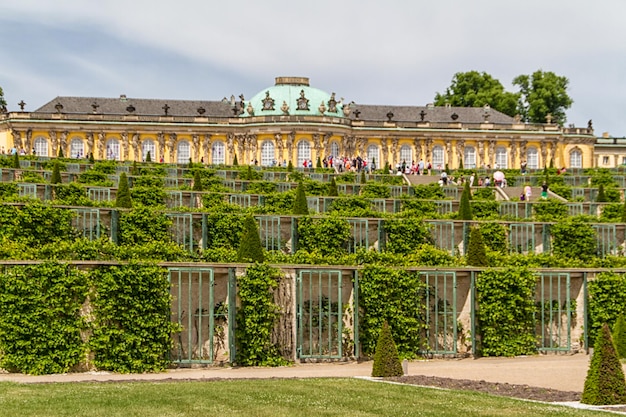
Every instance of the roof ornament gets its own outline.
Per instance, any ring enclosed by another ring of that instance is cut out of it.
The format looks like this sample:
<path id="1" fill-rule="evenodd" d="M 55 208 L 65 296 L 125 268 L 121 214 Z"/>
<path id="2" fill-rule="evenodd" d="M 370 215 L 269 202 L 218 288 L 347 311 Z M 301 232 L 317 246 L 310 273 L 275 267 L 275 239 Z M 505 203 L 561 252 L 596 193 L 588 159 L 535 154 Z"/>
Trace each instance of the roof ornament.
<path id="1" fill-rule="evenodd" d="M 548 113 L 546 116 L 546 120 L 547 124 L 551 124 L 552 122 L 553 117 L 551 113 Z"/>
<path id="2" fill-rule="evenodd" d="M 323 100 L 318 108 L 319 112 L 323 115 L 326 111 L 327 110 L 325 104 Z"/>
<path id="3" fill-rule="evenodd" d="M 248 102 L 248 106 L 247 106 L 246 110 L 250 116 L 254 116 L 254 109 L 251 103 L 252 102 Z"/>
<path id="4" fill-rule="evenodd" d="M 309 103 L 308 105 L 309 100 L 305 97 L 305 93 L 303 89 L 302 89 L 300 93 L 300 98 L 298 98 L 297 103 L 297 110 L 309 110 Z"/>
<path id="5" fill-rule="evenodd" d="M 332 91 L 331 96 L 327 104 L 328 104 L 328 112 L 335 113 L 337 112 L 337 105 L 338 103 L 335 98 L 335 92 L 333 92 Z"/>
<path id="6" fill-rule="evenodd" d="M 197 112 L 199 115 L 203 115 L 206 111 L 204 107 L 201 106 L 197 108 Z"/>
<path id="7" fill-rule="evenodd" d="M 423 121 L 425 120 L 425 116 L 428 114 L 423 110 L 421 110 L 419 114 L 420 116 L 420 121 L 424 122 Z"/>
<path id="8" fill-rule="evenodd" d="M 286 101 L 283 101 L 283 103 L 281 107 L 281 111 L 282 111 L 284 115 L 289 115 L 289 107 Z"/>
<path id="9" fill-rule="evenodd" d="M 91 105 L 93 112 L 93 113 L 97 113 L 98 107 L 99 109 L 99 105 L 95 100 Z"/>
<path id="10" fill-rule="evenodd" d="M 344 116 L 347 117 L 350 115 L 351 111 L 351 106 L 350 108 L 351 103 L 350 103 L 343 105 L 343 108 L 342 108 Z"/>
<path id="11" fill-rule="evenodd" d="M 263 111 L 270 110 L 274 110 L 274 105 L 275 101 L 274 99 L 270 97 L 270 95 L 269 91 L 266 91 L 266 95 L 262 102 L 263 103 L 262 108 Z"/>
<path id="12" fill-rule="evenodd" d="M 56 105 L 55 106 L 56 111 L 57 109 L 57 113 L 61 113 L 63 109 L 63 105 L 59 102 L 58 101 Z"/>
<path id="13" fill-rule="evenodd" d="M 357 109 L 354 111 L 355 119 L 359 119 L 359 116 L 361 112 L 361 111 Z"/>
<path id="14" fill-rule="evenodd" d="M 135 112 L 136 108 L 131 104 L 130 105 L 126 107 L 126 111 L 130 113 L 131 113 Z"/>
<path id="15" fill-rule="evenodd" d="M 166 102 L 162 108 L 164 111 L 164 115 L 167 116 L 168 116 L 168 114 L 170 107 Z"/>
<path id="16" fill-rule="evenodd" d="M 491 108 L 489 104 L 485 104 L 483 107 L 484 111 L 483 115 L 484 121 L 485 123 L 489 123 L 489 120 Z"/>
<path id="17" fill-rule="evenodd" d="M 19 108 L 20 106 L 20 111 L 24 112 L 24 108 L 26 104 L 24 101 L 25 100 L 21 100 L 18 104 Z"/>
<path id="18" fill-rule="evenodd" d="M 388 122 L 392 122 L 393 116 L 394 118 L 394 113 L 390 111 L 390 112 L 387 113 L 386 116 L 388 118 Z"/>
<path id="19" fill-rule="evenodd" d="M 456 112 L 451 115 L 451 119 L 454 121 L 456 121 L 458 118 L 459 117 L 457 113 Z"/>

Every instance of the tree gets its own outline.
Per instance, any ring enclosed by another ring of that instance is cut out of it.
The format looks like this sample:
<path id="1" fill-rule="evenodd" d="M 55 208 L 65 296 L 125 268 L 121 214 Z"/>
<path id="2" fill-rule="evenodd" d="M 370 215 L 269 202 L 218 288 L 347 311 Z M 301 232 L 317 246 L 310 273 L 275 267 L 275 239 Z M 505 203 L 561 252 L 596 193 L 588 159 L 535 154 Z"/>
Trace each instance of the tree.
<path id="1" fill-rule="evenodd" d="M 608 199 L 605 192 L 604 188 L 604 184 L 600 184 L 598 188 L 598 193 L 596 198 L 596 202 L 608 202 Z"/>
<path id="2" fill-rule="evenodd" d="M 197 192 L 202 192 L 203 190 L 202 179 L 200 173 L 200 171 L 196 169 L 194 172 L 193 183 L 192 191 Z"/>
<path id="3" fill-rule="evenodd" d="M 339 195 L 338 192 L 338 188 L 335 180 L 332 176 L 329 184 L 328 187 L 328 196 L 333 196 L 335 197 Z"/>
<path id="4" fill-rule="evenodd" d="M 58 156 L 60 158 L 64 158 L 64 155 L 62 147 L 59 147 Z"/>
<path id="5" fill-rule="evenodd" d="M 89 162 L 90 164 L 94 164 L 95 163 L 95 159 L 93 153 L 93 152 L 89 154 Z"/>
<path id="6" fill-rule="evenodd" d="M 264 255 L 257 224 L 253 216 L 246 216 L 243 227 L 243 232 L 240 241 L 240 245 L 237 254 L 237 262 L 253 262 L 260 263 L 264 262 Z"/>
<path id="7" fill-rule="evenodd" d="M 19 154 L 20 153 L 16 151 L 13 155 L 12 166 L 12 168 L 16 169 L 20 169 Z"/>
<path id="8" fill-rule="evenodd" d="M 56 160 L 53 165 L 53 168 L 50 183 L 53 184 L 58 184 L 62 182 L 62 178 L 61 177 L 59 164 Z"/>
<path id="9" fill-rule="evenodd" d="M 132 201 L 127 178 L 126 173 L 122 172 L 120 175 L 118 188 L 116 196 L 116 202 L 115 206 L 122 208 L 132 208 Z"/>
<path id="10" fill-rule="evenodd" d="M 236 153 L 234 156 L 233 162 L 233 166 L 238 166 L 238 161 Z"/>
<path id="11" fill-rule="evenodd" d="M 6 106 L 7 104 L 5 99 L 4 96 L 2 88 L 0 86 L 0 113 L 6 112 L 7 110 Z"/>
<path id="12" fill-rule="evenodd" d="M 481 107 L 488 105 L 492 108 L 510 116 L 514 116 L 517 112 L 517 108 L 520 97 L 519 94 L 506 92 L 501 82 L 485 72 L 471 71 L 467 72 L 459 72 L 454 75 L 451 85 L 446 90 L 444 94 L 436 93 L 434 103 L 437 106 L 442 106 L 447 104 L 457 107 Z"/>
<path id="13" fill-rule="evenodd" d="M 622 223 L 626 223 L 626 198 L 622 207 L 622 214 L 621 221 Z"/>
<path id="14" fill-rule="evenodd" d="M 488 266 L 489 264 L 486 253 L 485 247 L 480 229 L 476 227 L 472 227 L 470 232 L 467 255 L 467 264 L 471 266 L 481 267 L 482 266 Z"/>
<path id="15" fill-rule="evenodd" d="M 360 176 L 360 184 L 362 185 L 367 183 L 366 175 L 364 170 L 362 170 Z"/>
<path id="16" fill-rule="evenodd" d="M 291 159 L 288 163 L 287 167 L 287 171 L 290 172 L 294 171 L 293 170 L 293 165 Z"/>
<path id="17" fill-rule="evenodd" d="M 581 398 L 581 402 L 585 404 L 598 405 L 605 405 L 622 404 L 626 403 L 626 383 L 622 367 L 617 355 L 611 336 L 609 326 L 604 323 L 594 345 L 594 351 L 585 381 L 584 388 Z"/>
<path id="18" fill-rule="evenodd" d="M 302 182 L 299 182 L 296 191 L 292 213 L 295 215 L 304 215 L 308 214 L 308 206 L 304 186 Z"/>
<path id="19" fill-rule="evenodd" d="M 513 84 L 519 87 L 521 93 L 518 106 L 518 110 L 524 121 L 535 123 L 547 123 L 549 114 L 552 122 L 561 125 L 565 124 L 566 118 L 565 110 L 571 107 L 573 101 L 567 93 L 569 81 L 565 76 L 558 76 L 552 72 L 546 72 L 539 70 L 530 75 L 520 75 L 513 80 Z"/>
<path id="20" fill-rule="evenodd" d="M 145 162 L 149 163 L 152 162 L 151 159 L 151 153 L 149 150 L 146 155 Z"/>
<path id="21" fill-rule="evenodd" d="M 461 220 L 472 220 L 473 216 L 470 203 L 471 197 L 471 192 L 470 185 L 468 181 L 466 181 L 464 187 L 461 197 L 460 201 L 458 218 Z"/>
<path id="22" fill-rule="evenodd" d="M 372 377 L 387 377 L 402 376 L 403 372 L 398 353 L 390 328 L 386 320 L 382 327 L 377 343 L 374 358 L 372 373 Z"/>
<path id="23" fill-rule="evenodd" d="M 626 320 L 624 319 L 624 315 L 622 312 L 618 317 L 614 325 L 612 336 L 616 348 L 617 354 L 619 358 L 626 358 Z"/>

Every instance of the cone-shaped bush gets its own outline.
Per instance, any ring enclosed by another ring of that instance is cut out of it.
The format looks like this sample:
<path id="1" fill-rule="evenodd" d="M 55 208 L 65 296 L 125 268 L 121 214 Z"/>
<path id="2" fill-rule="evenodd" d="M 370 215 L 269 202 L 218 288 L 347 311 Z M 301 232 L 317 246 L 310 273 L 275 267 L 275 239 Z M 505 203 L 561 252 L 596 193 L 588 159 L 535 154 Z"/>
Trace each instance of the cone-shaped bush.
<path id="1" fill-rule="evenodd" d="M 463 166 L 463 160 L 464 159 L 460 158 L 459 163 L 459 168 L 460 170 L 464 169 Z"/>
<path id="2" fill-rule="evenodd" d="M 622 367 L 616 352 L 611 336 L 609 326 L 605 323 L 602 327 L 600 332 L 596 338 L 593 356 L 587 374 L 581 399 L 582 404 L 601 405 L 626 404 L 626 383 Z"/>
<path id="3" fill-rule="evenodd" d="M 461 196 L 459 208 L 459 220 L 472 220 L 473 216 L 470 203 L 471 197 L 471 193 L 470 186 L 469 182 L 465 182 L 464 188 Z"/>
<path id="4" fill-rule="evenodd" d="M 304 215 L 308 214 L 308 208 L 304 186 L 302 182 L 300 182 L 297 187 L 296 192 L 292 213 L 295 215 Z"/>
<path id="5" fill-rule="evenodd" d="M 338 196 L 338 188 L 335 180 L 333 176 L 328 186 L 328 196 Z"/>
<path id="6" fill-rule="evenodd" d="M 467 265 L 474 266 L 478 267 L 483 266 L 488 266 L 488 260 L 486 255 L 486 251 L 482 236 L 480 229 L 476 227 L 472 227 L 470 231 L 468 246 L 467 259 Z"/>
<path id="7" fill-rule="evenodd" d="M 14 155 L 13 153 L 12 168 L 16 169 L 19 169 L 20 167 L 19 160 L 19 156 L 17 151 Z"/>
<path id="8" fill-rule="evenodd" d="M 621 221 L 622 223 L 626 223 L 626 198 L 622 208 L 622 216 Z"/>
<path id="9" fill-rule="evenodd" d="M 238 166 L 238 161 L 236 153 L 234 156 L 233 162 L 233 166 Z"/>
<path id="10" fill-rule="evenodd" d="M 372 377 L 385 377 L 402 376 L 403 372 L 398 353 L 397 348 L 393 339 L 391 331 L 387 322 L 385 321 L 382 327 L 377 343 L 374 359 L 372 373 Z"/>
<path id="11" fill-rule="evenodd" d="M 316 168 L 322 168 L 322 164 L 319 156 L 318 155 L 316 162 Z"/>
<path id="12" fill-rule="evenodd" d="M 53 168 L 50 183 L 53 184 L 58 184 L 62 182 L 62 181 L 59 164 L 56 160 L 53 165 Z"/>
<path id="13" fill-rule="evenodd" d="M 134 160 L 131 169 L 131 174 L 135 176 L 139 175 L 139 168 L 136 160 Z"/>
<path id="14" fill-rule="evenodd" d="M 151 153 L 152 152 L 148 151 L 145 158 L 145 162 L 149 163 L 152 162 L 151 155 Z"/>
<path id="15" fill-rule="evenodd" d="M 193 185 L 192 190 L 198 192 L 199 192 L 203 191 L 202 180 L 199 170 L 195 170 L 193 180 Z"/>
<path id="16" fill-rule="evenodd" d="M 63 149 L 61 148 L 59 148 L 58 155 L 59 158 L 64 158 L 64 156 Z"/>
<path id="17" fill-rule="evenodd" d="M 126 173 L 122 172 L 120 175 L 118 188 L 116 198 L 116 202 L 115 206 L 122 208 L 132 208 L 132 202 L 127 178 Z"/>
<path id="18" fill-rule="evenodd" d="M 374 169 L 375 169 L 376 165 L 376 161 L 375 157 L 373 157 L 371 163 L 371 168 Z"/>
<path id="19" fill-rule="evenodd" d="M 247 216 L 244 221 L 243 230 L 237 254 L 237 258 L 238 262 L 260 263 L 264 262 L 264 255 L 256 220 L 251 216 Z"/>
<path id="20" fill-rule="evenodd" d="M 89 154 L 89 162 L 90 164 L 94 164 L 95 163 L 95 159 L 93 153 L 93 152 Z"/>
<path id="21" fill-rule="evenodd" d="M 290 172 L 294 171 L 293 170 L 293 165 L 291 159 L 288 163 L 287 167 L 287 171 Z"/>
<path id="22" fill-rule="evenodd" d="M 614 326 L 612 335 L 614 343 L 616 348 L 617 354 L 619 358 L 626 358 L 626 321 L 623 314 L 620 314 Z"/>
<path id="23" fill-rule="evenodd" d="M 604 185 L 602 184 L 600 184 L 598 189 L 598 193 L 596 198 L 596 202 L 607 202 L 608 200 L 604 189 Z"/>
<path id="24" fill-rule="evenodd" d="M 367 180 L 366 177 L 365 172 L 366 171 L 362 170 L 360 176 L 360 184 L 366 184 Z"/>

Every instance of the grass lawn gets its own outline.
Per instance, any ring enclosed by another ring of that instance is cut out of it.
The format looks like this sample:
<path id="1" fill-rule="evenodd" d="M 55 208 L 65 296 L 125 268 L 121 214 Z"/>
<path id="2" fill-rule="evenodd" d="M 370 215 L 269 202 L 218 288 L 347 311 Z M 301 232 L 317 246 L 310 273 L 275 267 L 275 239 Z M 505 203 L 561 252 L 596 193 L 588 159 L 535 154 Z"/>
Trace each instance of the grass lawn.
<path id="1" fill-rule="evenodd" d="M 0 413 L 3 417 L 18 416 L 100 416 L 104 417 L 157 416 L 275 416 L 434 416 L 438 417 L 479 416 L 601 416 L 606 417 L 606 413 L 585 411 L 460 391 L 452 391 L 386 384 L 354 379 L 270 379 L 266 380 L 234 380 L 212 381 L 93 383 L 20 384 L 12 383 L 0 383 Z"/>

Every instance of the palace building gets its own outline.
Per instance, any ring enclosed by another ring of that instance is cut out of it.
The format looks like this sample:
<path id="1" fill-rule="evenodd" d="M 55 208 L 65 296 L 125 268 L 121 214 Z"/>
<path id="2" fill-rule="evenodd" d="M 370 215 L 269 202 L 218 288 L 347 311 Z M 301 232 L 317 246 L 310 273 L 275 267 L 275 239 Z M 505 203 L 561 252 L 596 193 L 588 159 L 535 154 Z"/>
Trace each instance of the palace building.
<path id="1" fill-rule="evenodd" d="M 422 160 L 436 168 L 480 167 L 517 168 L 525 161 L 529 169 L 539 169 L 551 164 L 571 168 L 595 167 L 593 128 L 561 127 L 547 119 L 546 124 L 527 124 L 488 107 L 472 108 L 359 104 L 310 86 L 308 77 L 276 77 L 274 85 L 263 89 L 247 100 L 243 95 L 217 101 L 203 101 L 130 98 L 57 97 L 33 112 L 21 111 L 0 114 L 0 147 L 7 153 L 13 149 L 38 156 L 57 156 L 61 150 L 66 158 L 85 157 L 93 152 L 94 159 L 144 160 L 150 152 L 151 160 L 172 163 L 204 162 L 208 164 L 231 164 L 236 156 L 240 164 L 254 161 L 263 166 L 292 162 L 294 166 L 302 167 L 305 161 L 328 157 L 363 158 L 377 166 Z"/>

